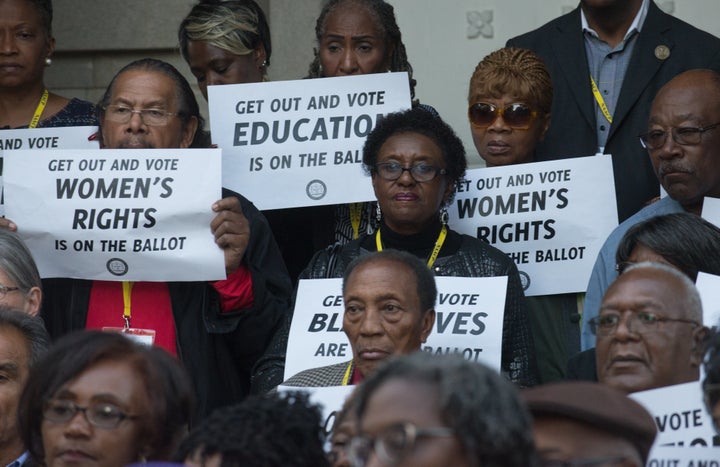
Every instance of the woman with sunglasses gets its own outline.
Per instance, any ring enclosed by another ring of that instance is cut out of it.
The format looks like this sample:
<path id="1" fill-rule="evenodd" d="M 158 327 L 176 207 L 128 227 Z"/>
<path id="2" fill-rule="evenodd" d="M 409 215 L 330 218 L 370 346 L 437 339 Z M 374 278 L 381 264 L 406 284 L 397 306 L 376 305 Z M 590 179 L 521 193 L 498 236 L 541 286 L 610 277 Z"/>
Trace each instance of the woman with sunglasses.
<path id="1" fill-rule="evenodd" d="M 477 66 L 470 81 L 468 100 L 468 115 L 475 147 L 488 167 L 502 166 L 534 162 L 535 149 L 549 128 L 553 90 L 550 76 L 542 60 L 530 50 L 517 48 L 502 48 L 487 55 Z M 579 351 L 578 307 L 576 294 L 560 294 L 548 296 L 526 298 L 540 377 L 542 383 L 565 379 L 568 357 Z"/>
<path id="2" fill-rule="evenodd" d="M 335 245 L 316 253 L 308 266 L 300 275 L 301 279 L 342 277 L 346 266 L 354 259 L 370 252 L 392 249 L 407 251 L 422 259 L 437 276 L 481 277 L 508 276 L 508 282 L 504 316 L 501 369 L 510 380 L 522 386 L 531 386 L 537 383 L 537 374 L 532 342 L 519 275 L 516 266 L 508 256 L 488 244 L 473 237 L 459 234 L 448 227 L 446 206 L 451 203 L 467 166 L 463 145 L 450 127 L 438 117 L 420 108 L 390 114 L 380 120 L 373 131 L 368 135 L 363 151 L 363 168 L 370 175 L 378 205 L 377 218 L 380 228 L 344 245 Z"/>
<path id="3" fill-rule="evenodd" d="M 468 116 L 474 143 L 479 154 L 490 167 L 533 162 L 535 149 L 538 143 L 542 140 L 550 125 L 550 115 L 553 93 L 551 78 L 542 60 L 530 50 L 515 48 L 502 48 L 488 55 L 477 65 L 470 82 L 468 99 L 469 103 Z"/>
<path id="4" fill-rule="evenodd" d="M 93 467 L 121 467 L 131 463 L 168 460 L 187 431 L 193 408 L 193 395 L 190 381 L 178 362 L 162 349 L 137 343 L 121 334 L 96 331 L 80 331 L 62 337 L 31 370 L 18 409 L 20 435 L 35 465 L 50 467 L 80 466 Z"/>

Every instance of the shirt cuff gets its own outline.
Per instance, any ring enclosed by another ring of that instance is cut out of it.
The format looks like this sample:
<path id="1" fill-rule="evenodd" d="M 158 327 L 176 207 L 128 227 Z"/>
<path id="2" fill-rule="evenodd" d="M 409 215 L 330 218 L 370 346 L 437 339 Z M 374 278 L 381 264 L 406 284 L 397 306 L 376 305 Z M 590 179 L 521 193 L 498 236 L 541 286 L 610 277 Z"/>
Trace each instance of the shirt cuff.
<path id="1" fill-rule="evenodd" d="M 246 265 L 241 264 L 236 271 L 227 277 L 227 279 L 218 281 L 211 283 L 220 296 L 221 313 L 224 313 L 251 308 L 254 303 L 254 296 L 251 272 Z"/>

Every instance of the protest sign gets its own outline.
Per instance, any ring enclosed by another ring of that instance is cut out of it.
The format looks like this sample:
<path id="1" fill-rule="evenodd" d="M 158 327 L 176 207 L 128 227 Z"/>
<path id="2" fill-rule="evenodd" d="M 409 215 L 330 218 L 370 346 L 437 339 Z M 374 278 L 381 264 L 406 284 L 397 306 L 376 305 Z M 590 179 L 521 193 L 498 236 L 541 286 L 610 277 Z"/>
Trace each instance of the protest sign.
<path id="1" fill-rule="evenodd" d="M 500 372 L 503 320 L 507 283 L 507 276 L 486 278 L 436 277 L 438 292 L 435 326 L 422 350 L 436 354 L 459 354 L 469 360 L 482 362 Z M 349 342 L 342 329 L 344 308 L 341 290 L 342 279 L 315 279 L 299 281 L 294 314 L 289 337 L 285 368 L 285 380 L 305 369 L 325 366 L 351 360 L 353 356 Z"/>
<path id="2" fill-rule="evenodd" d="M 214 215 L 210 206 L 221 197 L 220 149 L 106 150 L 9 151 L 5 155 L 6 210 L 8 215 L 18 226 L 18 232 L 33 253 L 42 277 L 62 277 L 101 280 L 164 281 L 218 280 L 225 277 L 224 254 L 215 243 L 209 227 Z"/>
<path id="3" fill-rule="evenodd" d="M 712 197 L 705 197 L 703 202 L 702 213 L 702 217 L 709 222 L 716 226 L 720 226 L 720 199 Z"/>
<path id="4" fill-rule="evenodd" d="M 94 126 L 85 127 L 68 127 L 3 130 L 0 134 L 0 173 L 2 175 L 2 156 L 5 151 L 16 150 L 61 149 L 96 149 L 100 147 L 96 138 L 88 139 L 97 132 L 98 128 Z M 3 196 L 0 196 L 0 216 L 5 216 Z M 0 190 L 2 190 L 2 176 L 0 175 Z"/>
<path id="5" fill-rule="evenodd" d="M 697 278 L 696 285 L 701 299 L 703 311 L 703 324 L 709 327 L 720 326 L 720 276 L 699 272 Z"/>
<path id="6" fill-rule="evenodd" d="M 403 72 L 340 77 L 216 86 L 208 87 L 210 120 L 213 140 L 223 151 L 223 186 L 241 193 L 250 199 L 262 210 L 374 200 L 370 179 L 362 171 L 362 148 L 365 138 L 382 115 L 409 108 L 411 104 L 407 74 Z"/>
<path id="7" fill-rule="evenodd" d="M 486 241 L 511 256 L 519 270 L 526 296 L 585 291 L 597 255 L 606 238 L 618 223 L 611 157 L 581 157 L 571 159 L 468 170 L 452 205 L 448 207 L 451 228 Z"/>
<path id="8" fill-rule="evenodd" d="M 654 446 L 720 446 L 720 438 L 714 432 L 712 421 L 704 407 L 702 390 L 699 381 L 692 382 L 629 394 L 632 398 L 645 407 L 655 420 L 658 431 Z"/>
<path id="9" fill-rule="evenodd" d="M 645 467 L 720 467 L 720 448 L 716 447 L 680 447 L 655 446 L 651 451 Z"/>

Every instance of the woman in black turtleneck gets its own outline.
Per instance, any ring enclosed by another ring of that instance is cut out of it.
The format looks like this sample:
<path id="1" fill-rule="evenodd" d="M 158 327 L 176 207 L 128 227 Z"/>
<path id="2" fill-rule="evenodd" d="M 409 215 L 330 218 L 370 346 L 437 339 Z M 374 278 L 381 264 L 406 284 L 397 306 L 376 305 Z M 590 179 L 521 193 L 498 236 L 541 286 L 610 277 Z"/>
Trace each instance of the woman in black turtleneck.
<path id="1" fill-rule="evenodd" d="M 363 166 L 370 175 L 379 207 L 380 227 L 375 233 L 363 236 L 345 245 L 331 247 L 316 253 L 306 269 L 301 274 L 300 279 L 342 277 L 344 269 L 353 259 L 368 252 L 390 248 L 408 251 L 423 259 L 437 276 L 483 277 L 509 276 L 505 309 L 502 348 L 502 369 L 512 381 L 524 386 L 537 384 L 536 364 L 520 280 L 515 264 L 501 251 L 475 238 L 457 233 L 447 227 L 447 213 L 445 208 L 452 200 L 459 182 L 464 175 L 467 163 L 462 143 L 449 126 L 439 118 L 422 109 L 413 109 L 403 112 L 392 114 L 381 120 L 367 138 L 363 152 Z"/>

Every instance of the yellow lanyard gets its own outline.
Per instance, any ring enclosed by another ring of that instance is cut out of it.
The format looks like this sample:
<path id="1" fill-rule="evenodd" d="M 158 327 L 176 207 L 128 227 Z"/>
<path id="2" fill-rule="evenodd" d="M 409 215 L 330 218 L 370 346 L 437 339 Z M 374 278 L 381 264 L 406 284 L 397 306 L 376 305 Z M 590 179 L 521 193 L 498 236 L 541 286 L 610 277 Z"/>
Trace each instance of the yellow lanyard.
<path id="1" fill-rule="evenodd" d="M 447 227 L 443 225 L 440 233 L 436 241 L 435 245 L 431 254 L 427 261 L 428 268 L 432 267 L 436 260 L 447 236 Z M 380 229 L 378 229 L 376 233 L 376 247 L 378 252 L 383 250 Z"/>
<path id="2" fill-rule="evenodd" d="M 603 114 L 610 124 L 612 121 L 612 117 L 602 96 L 592 76 L 590 76 L 591 84 L 592 91 L 596 101 L 598 104 Z"/>
<path id="3" fill-rule="evenodd" d="M 46 106 L 48 100 L 49 94 L 48 89 L 45 89 L 38 104 L 31 121 L 28 127 L 31 128 L 36 128 L 39 122 L 41 116 Z"/>
<path id="4" fill-rule="evenodd" d="M 131 294 L 133 286 L 133 282 L 127 281 L 122 281 L 124 309 L 123 310 L 123 317 L 125 324 L 125 328 L 128 329 L 130 328 L 131 309 Z"/>
<path id="5" fill-rule="evenodd" d="M 350 216 L 351 224 L 353 232 L 353 239 L 357 239 L 359 236 L 359 230 L 361 219 L 363 203 L 349 203 Z"/>
<path id="6" fill-rule="evenodd" d="M 347 386 L 349 383 L 351 378 L 353 367 L 353 361 L 350 361 L 344 374 L 342 382 L 342 386 Z"/>

